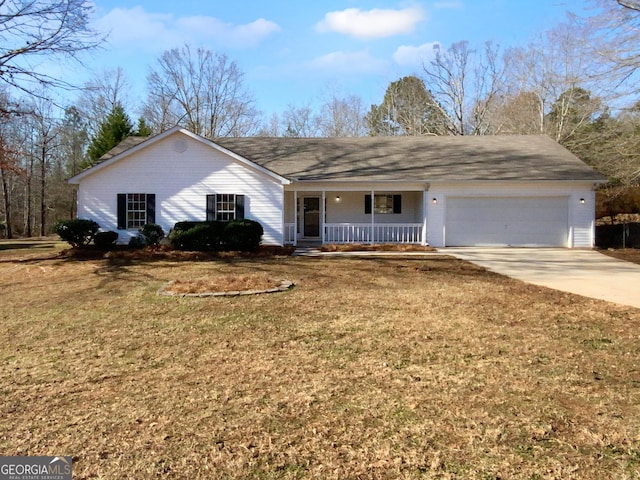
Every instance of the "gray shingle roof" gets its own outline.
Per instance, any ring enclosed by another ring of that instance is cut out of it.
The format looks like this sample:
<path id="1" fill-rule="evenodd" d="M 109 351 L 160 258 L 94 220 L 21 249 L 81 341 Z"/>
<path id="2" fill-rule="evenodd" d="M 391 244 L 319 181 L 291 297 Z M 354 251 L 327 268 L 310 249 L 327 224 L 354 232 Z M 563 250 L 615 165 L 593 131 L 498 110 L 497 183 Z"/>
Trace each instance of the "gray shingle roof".
<path id="1" fill-rule="evenodd" d="M 241 156 L 292 180 L 309 181 L 313 180 L 384 181 L 396 181 L 543 180 L 578 180 L 601 181 L 606 179 L 552 139 L 544 135 L 516 136 L 450 136 L 398 137 L 318 138 L 222 138 L 214 140 L 217 144 Z"/>
<path id="2" fill-rule="evenodd" d="M 99 162 L 105 161 L 141 143 L 149 138 L 145 136 L 129 136 L 122 141 L 117 145 L 104 154 L 100 157 Z"/>
<path id="3" fill-rule="evenodd" d="M 449 136 L 392 137 L 316 138 L 270 138 L 266 137 L 220 138 L 213 140 L 219 145 L 290 180 L 305 181 L 427 181 L 516 180 L 530 181 L 566 180 L 606 181 L 605 177 L 588 166 L 566 149 L 545 135 Z M 129 137 L 102 157 L 101 161 L 107 160 L 143 142 L 148 137 Z"/>

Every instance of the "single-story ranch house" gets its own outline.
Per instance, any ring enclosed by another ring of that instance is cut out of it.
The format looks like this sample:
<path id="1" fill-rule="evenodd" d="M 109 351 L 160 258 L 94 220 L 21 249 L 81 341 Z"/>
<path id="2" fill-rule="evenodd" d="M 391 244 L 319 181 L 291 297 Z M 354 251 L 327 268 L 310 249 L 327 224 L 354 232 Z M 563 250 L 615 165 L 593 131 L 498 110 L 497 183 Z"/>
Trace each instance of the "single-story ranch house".
<path id="1" fill-rule="evenodd" d="M 282 245 L 302 242 L 343 243 L 409 243 L 436 246 L 534 246 L 593 247 L 594 239 L 594 187 L 607 180 L 547 136 L 448 136 L 336 138 L 222 138 L 211 141 L 177 126 L 151 138 L 129 138 L 101 158 L 101 162 L 68 180 L 78 186 L 78 217 L 95 220 L 103 230 L 117 230 L 120 243 L 125 243 L 146 223 L 158 223 L 168 232 L 177 221 L 247 218 L 259 221 L 264 227 L 263 243 Z"/>

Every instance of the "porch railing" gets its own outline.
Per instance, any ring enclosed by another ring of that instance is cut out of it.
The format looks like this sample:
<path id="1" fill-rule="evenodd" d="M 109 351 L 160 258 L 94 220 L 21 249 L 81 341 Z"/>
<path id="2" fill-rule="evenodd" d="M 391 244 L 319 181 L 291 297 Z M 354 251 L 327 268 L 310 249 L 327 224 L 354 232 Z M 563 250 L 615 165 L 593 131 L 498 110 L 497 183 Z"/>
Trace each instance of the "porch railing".
<path id="1" fill-rule="evenodd" d="M 378 224 L 362 223 L 358 224 L 348 223 L 329 223 L 325 225 L 325 243 L 389 243 L 420 244 L 422 240 L 422 224 L 417 223 L 407 224 Z"/>
<path id="2" fill-rule="evenodd" d="M 284 226 L 284 242 L 286 245 L 290 245 L 294 243 L 296 230 L 295 227 L 295 223 L 285 223 Z"/>

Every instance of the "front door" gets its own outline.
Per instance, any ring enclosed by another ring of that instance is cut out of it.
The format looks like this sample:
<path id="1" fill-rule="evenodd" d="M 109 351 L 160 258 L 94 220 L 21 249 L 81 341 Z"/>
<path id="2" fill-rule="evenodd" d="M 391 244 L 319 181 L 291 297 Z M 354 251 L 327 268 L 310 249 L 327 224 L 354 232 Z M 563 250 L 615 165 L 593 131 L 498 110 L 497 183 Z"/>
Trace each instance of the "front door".
<path id="1" fill-rule="evenodd" d="M 305 197 L 303 203 L 304 210 L 303 221 L 303 235 L 306 237 L 320 237 L 320 197 Z"/>

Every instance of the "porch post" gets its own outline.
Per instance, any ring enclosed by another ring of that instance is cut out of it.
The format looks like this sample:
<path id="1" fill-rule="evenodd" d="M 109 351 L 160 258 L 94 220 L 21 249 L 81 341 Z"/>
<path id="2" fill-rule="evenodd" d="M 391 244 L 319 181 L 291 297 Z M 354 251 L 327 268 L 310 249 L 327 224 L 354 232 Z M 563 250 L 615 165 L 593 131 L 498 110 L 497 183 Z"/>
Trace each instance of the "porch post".
<path id="1" fill-rule="evenodd" d="M 322 244 L 325 244 L 325 234 L 326 212 L 326 192 L 323 188 L 322 193 L 322 202 L 321 209 L 322 215 L 320 216 L 321 222 L 320 221 L 321 234 L 321 238 Z"/>
<path id="2" fill-rule="evenodd" d="M 298 230 L 298 194 L 297 190 L 294 189 L 294 221 L 293 242 L 293 246 L 297 246 L 297 242 L 298 236 L 297 232 Z"/>
<path id="3" fill-rule="evenodd" d="M 428 187 L 423 190 L 423 218 L 422 235 L 421 244 L 426 247 L 427 244 L 427 219 L 428 197 Z"/>
<path id="4" fill-rule="evenodd" d="M 370 243 L 372 244 L 374 243 L 375 221 L 375 192 L 372 188 L 371 193 L 371 236 Z"/>

